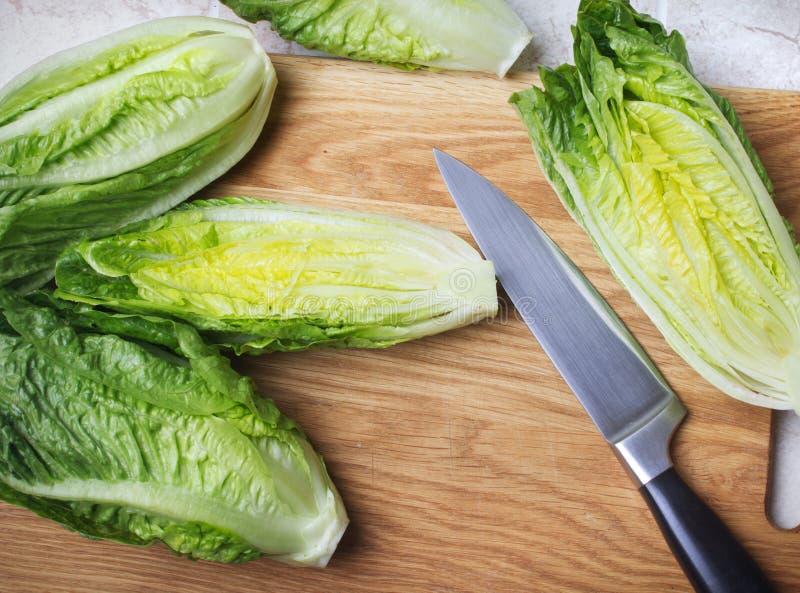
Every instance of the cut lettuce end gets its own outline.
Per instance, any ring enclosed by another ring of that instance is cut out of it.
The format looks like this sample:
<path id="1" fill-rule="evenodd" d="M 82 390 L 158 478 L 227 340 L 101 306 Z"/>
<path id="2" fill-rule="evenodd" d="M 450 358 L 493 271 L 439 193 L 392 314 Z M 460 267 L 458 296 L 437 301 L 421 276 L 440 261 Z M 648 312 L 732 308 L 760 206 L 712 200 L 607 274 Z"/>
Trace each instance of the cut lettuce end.
<path id="1" fill-rule="evenodd" d="M 522 53 L 530 44 L 533 38 L 533 34 L 530 33 L 520 35 L 516 42 L 510 47 L 506 58 L 500 61 L 496 70 L 495 73 L 499 78 L 504 78 L 520 57 Z"/>
<path id="2" fill-rule="evenodd" d="M 329 562 L 349 524 L 349 519 L 342 500 L 335 486 L 326 475 L 324 468 L 324 462 L 319 457 L 319 465 L 311 465 L 317 472 L 315 476 L 315 483 L 324 487 L 317 490 L 317 516 L 302 529 L 303 536 L 307 542 L 314 542 L 306 549 L 296 553 L 273 556 L 273 559 L 295 566 L 304 566 L 325 567 Z M 300 442 L 308 458 L 318 457 L 307 441 Z"/>

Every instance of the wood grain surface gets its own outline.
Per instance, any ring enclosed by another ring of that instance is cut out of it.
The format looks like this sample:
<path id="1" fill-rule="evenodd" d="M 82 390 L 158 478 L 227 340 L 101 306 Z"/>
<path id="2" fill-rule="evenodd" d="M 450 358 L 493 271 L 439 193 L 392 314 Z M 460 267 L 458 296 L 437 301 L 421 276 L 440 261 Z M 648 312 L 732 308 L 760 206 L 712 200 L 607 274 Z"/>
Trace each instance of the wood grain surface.
<path id="1" fill-rule="evenodd" d="M 384 350 L 323 351 L 250 357 L 236 362 L 285 413 L 299 421 L 324 458 L 349 510 L 351 523 L 328 569 L 292 569 L 265 559 L 235 566 L 182 560 L 161 545 L 139 548 L 87 540 L 23 509 L 0 504 L 0 592 L 105 592 L 322 592 L 690 592 L 690 588 L 628 476 L 511 307 L 504 303 L 496 320 Z M 502 81 L 486 75 L 397 71 L 338 60 L 274 56 L 280 83 L 265 131 L 254 150 L 226 176 L 202 192 L 203 196 L 243 195 L 398 215 L 444 227 L 470 238 L 437 172 L 430 148 L 439 147 L 478 169 L 522 205 L 585 272 L 632 330 L 688 407 L 689 415 L 673 442 L 673 454 L 680 473 L 724 519 L 784 593 L 800 591 L 800 534 L 776 530 L 765 519 L 770 411 L 744 405 L 718 392 L 681 361 L 609 273 L 582 232 L 568 217 L 539 170 L 521 122 L 506 101 L 510 93 L 534 82 L 534 74 L 515 74 Z M 722 92 L 733 101 L 776 186 L 781 211 L 800 224 L 800 94 L 731 89 Z"/>

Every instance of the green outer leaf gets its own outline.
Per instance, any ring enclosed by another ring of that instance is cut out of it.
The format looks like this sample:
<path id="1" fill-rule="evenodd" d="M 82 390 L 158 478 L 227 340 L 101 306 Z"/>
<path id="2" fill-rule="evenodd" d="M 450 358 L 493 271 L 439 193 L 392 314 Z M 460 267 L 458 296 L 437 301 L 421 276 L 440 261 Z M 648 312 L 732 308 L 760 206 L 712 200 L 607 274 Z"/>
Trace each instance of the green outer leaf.
<path id="1" fill-rule="evenodd" d="M 365 60 L 405 69 L 424 67 L 494 72 L 502 78 L 533 37 L 524 24 L 504 0 L 229 0 L 223 1 L 240 16 L 252 22 L 269 19 L 274 29 L 284 38 L 295 41 L 309 48 L 357 60 Z"/>
<path id="2" fill-rule="evenodd" d="M 539 162 L 550 181 L 557 190 L 571 214 L 578 215 L 567 183 L 558 171 L 556 159 L 557 154 L 569 151 L 580 155 L 579 142 L 581 138 L 579 126 L 582 121 L 585 125 L 588 116 L 585 105 L 581 99 L 579 80 L 574 66 L 565 64 L 554 70 L 540 66 L 539 74 L 547 93 L 534 86 L 527 90 L 512 94 L 509 101 L 518 111 L 530 133 Z M 547 138 L 551 133 L 553 137 L 553 143 Z"/>
<path id="3" fill-rule="evenodd" d="M 704 88 L 732 127 L 748 156 L 752 164 L 769 194 L 774 197 L 774 188 L 766 170 L 760 158 L 753 147 L 736 112 L 733 107 L 727 99 L 721 96 L 709 87 Z"/>
<path id="4" fill-rule="evenodd" d="M 800 265 L 793 240 L 772 201 L 772 186 L 731 105 L 701 84 L 692 74 L 682 37 L 676 31 L 668 35 L 657 21 L 635 12 L 625 0 L 583 0 L 574 32 L 575 66 L 542 71 L 543 91 L 535 88 L 511 96 L 527 127 L 540 165 L 565 206 L 586 231 L 614 273 L 679 354 L 719 389 L 744 401 L 775 408 L 800 407 L 797 345 L 800 341 Z"/>
<path id="5" fill-rule="evenodd" d="M 481 259 L 475 250 L 449 232 L 390 217 L 298 207 L 243 198 L 193 202 L 162 217 L 129 226 L 118 235 L 73 246 L 60 257 L 56 271 L 59 297 L 131 313 L 164 314 L 191 322 L 214 342 L 239 352 L 298 350 L 316 346 L 382 347 L 475 322 L 496 312 L 497 302 L 493 265 Z"/>
<path id="6" fill-rule="evenodd" d="M 190 414 L 208 414 L 222 412 L 238 403 L 253 407 L 253 386 L 248 378 L 240 376 L 231 369 L 228 361 L 213 348 L 206 345 L 193 328 L 184 324 L 166 321 L 172 325 L 172 338 L 186 361 L 113 334 L 81 334 L 64 320 L 54 308 L 22 305 L 15 299 L 0 291 L 0 306 L 7 321 L 19 335 L 60 364 L 66 366 L 85 379 L 98 382 L 123 392 L 135 392 L 139 398 L 159 406 Z M 75 310 L 72 318 L 84 315 Z M 94 313 L 94 321 L 100 316 Z"/>
<path id="7" fill-rule="evenodd" d="M 4 322 L 0 324 L 0 498 L 28 508 L 85 535 L 141 545 L 160 540 L 181 555 L 228 562 L 248 560 L 264 554 L 287 563 L 325 565 L 347 524 L 346 513 L 323 465 L 295 423 L 283 417 L 268 399 L 253 400 L 252 383 L 232 371 L 227 360 L 199 340 L 194 329 L 179 323 L 141 318 L 136 333 L 165 333 L 170 326 L 182 357 L 112 334 L 85 332 L 66 323 L 84 316 L 85 308 L 56 302 L 42 292 L 25 301 L 0 291 Z M 109 326 L 113 315 L 92 312 L 89 325 Z"/>

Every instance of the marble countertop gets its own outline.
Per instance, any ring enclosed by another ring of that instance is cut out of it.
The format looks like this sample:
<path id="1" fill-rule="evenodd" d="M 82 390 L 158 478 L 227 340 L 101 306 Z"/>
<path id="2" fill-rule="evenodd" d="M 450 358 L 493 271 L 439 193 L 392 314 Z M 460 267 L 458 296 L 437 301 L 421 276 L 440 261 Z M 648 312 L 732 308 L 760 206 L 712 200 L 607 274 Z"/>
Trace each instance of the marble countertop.
<path id="1" fill-rule="evenodd" d="M 800 2 L 796 0 L 754 0 L 750 2 L 730 2 L 726 0 L 632 0 L 635 7 L 658 18 L 670 29 L 677 29 L 684 34 L 695 71 L 703 82 L 714 85 L 800 90 Z M 205 15 L 239 20 L 229 9 L 216 0 L 118 0 L 114 1 L 100 0 L 0 0 L 0 38 L 3 42 L 0 52 L 0 86 L 27 67 L 55 52 L 145 20 L 175 15 Z M 578 0 L 509 0 L 534 34 L 534 40 L 518 61 L 516 68 L 532 69 L 539 63 L 552 66 L 571 60 L 571 38 L 569 27 L 574 21 Z M 267 22 L 252 26 L 268 53 L 312 53 L 299 46 L 280 39 L 270 28 Z"/>

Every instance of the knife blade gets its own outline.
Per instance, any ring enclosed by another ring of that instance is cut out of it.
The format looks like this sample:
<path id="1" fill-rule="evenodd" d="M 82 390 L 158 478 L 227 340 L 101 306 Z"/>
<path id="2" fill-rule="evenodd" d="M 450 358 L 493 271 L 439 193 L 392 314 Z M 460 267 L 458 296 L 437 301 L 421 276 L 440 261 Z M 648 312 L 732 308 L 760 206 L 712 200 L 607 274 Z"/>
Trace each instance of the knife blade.
<path id="1" fill-rule="evenodd" d="M 755 562 L 721 521 L 682 480 L 673 467 L 668 448 L 672 435 L 686 414 L 684 406 L 626 327 L 577 267 L 519 206 L 481 175 L 445 152 L 434 149 L 435 159 L 450 194 L 485 257 L 494 263 L 496 275 L 518 312 L 601 433 L 631 473 L 672 550 L 695 590 L 701 593 L 771 592 L 772 588 Z"/>

